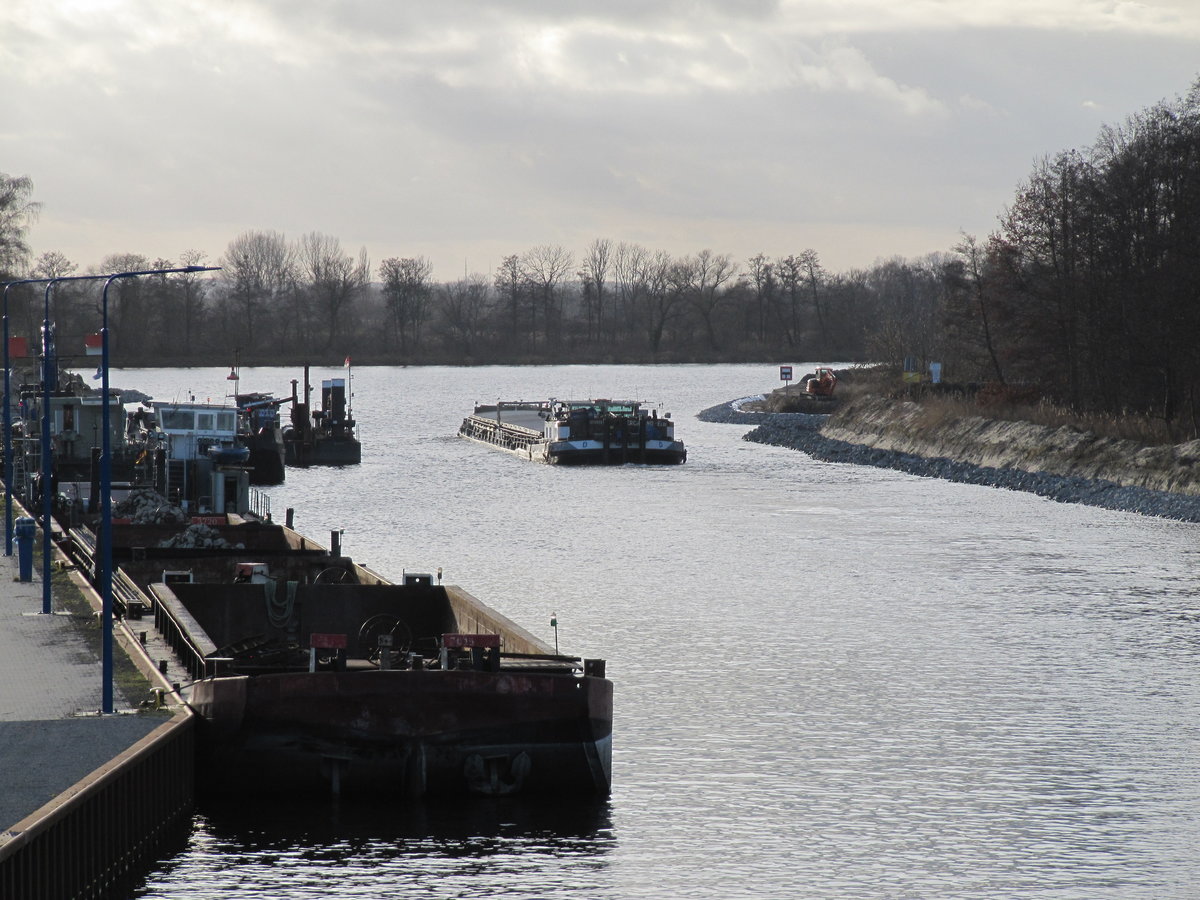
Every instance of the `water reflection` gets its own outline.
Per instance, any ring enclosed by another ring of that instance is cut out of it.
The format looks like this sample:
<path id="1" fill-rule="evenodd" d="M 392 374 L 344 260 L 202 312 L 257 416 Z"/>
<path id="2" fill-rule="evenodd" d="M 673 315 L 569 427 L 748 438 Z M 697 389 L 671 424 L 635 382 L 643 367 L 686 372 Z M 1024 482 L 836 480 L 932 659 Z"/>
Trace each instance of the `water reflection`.
<path id="1" fill-rule="evenodd" d="M 493 840 L 544 840 L 568 850 L 602 847 L 611 835 L 609 802 L 563 804 L 547 799 L 485 798 L 456 799 L 443 801 L 425 800 L 383 805 L 369 802 L 295 801 L 248 802 L 229 799 L 203 801 L 197 814 L 213 838 L 254 847 L 257 843 L 284 844 L 291 842 L 349 840 L 409 841 L 416 837 L 438 843 Z"/>
<path id="2" fill-rule="evenodd" d="M 133 897 L 178 896 L 181 885 L 206 897 L 239 897 L 245 891 L 282 900 L 320 896 L 530 896 L 528 879 L 535 879 L 541 897 L 567 896 L 582 867 L 593 882 L 615 844 L 608 802 L 565 805 L 505 798 L 447 802 L 417 801 L 394 805 L 320 801 L 204 802 L 198 812 L 189 845 L 174 859 L 166 862 Z"/>

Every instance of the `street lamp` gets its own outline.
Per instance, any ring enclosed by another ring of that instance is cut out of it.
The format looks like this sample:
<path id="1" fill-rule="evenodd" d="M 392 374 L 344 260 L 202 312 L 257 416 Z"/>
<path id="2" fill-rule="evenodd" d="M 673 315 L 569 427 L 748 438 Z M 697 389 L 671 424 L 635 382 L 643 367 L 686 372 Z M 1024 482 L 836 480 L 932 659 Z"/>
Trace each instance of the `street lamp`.
<path id="1" fill-rule="evenodd" d="M 117 279 L 141 276 L 216 271 L 220 267 L 193 266 L 145 270 L 96 275 L 72 276 L 18 280 L 4 283 L 3 307 L 4 319 L 4 404 L 6 555 L 11 555 L 13 538 L 11 512 L 12 490 L 11 478 L 12 462 L 10 363 L 9 357 L 8 292 L 12 287 L 27 284 L 45 284 L 43 334 L 43 401 L 41 451 L 42 459 L 43 529 L 43 614 L 51 614 L 52 504 L 51 469 L 52 451 L 50 433 L 52 365 L 51 349 L 50 296 L 52 287 L 60 281 L 105 280 L 102 298 L 102 444 L 100 488 L 101 493 L 100 582 L 103 628 L 102 655 L 102 695 L 104 713 L 113 713 L 113 625 L 111 536 L 112 528 L 111 493 L 111 442 L 107 310 L 109 286 Z"/>
<path id="2" fill-rule="evenodd" d="M 52 542 L 52 519 L 54 492 L 52 482 L 53 450 L 51 440 L 51 405 L 52 383 L 56 383 L 52 333 L 50 318 L 50 293 L 55 284 L 62 281 L 97 280 L 106 276 L 89 275 L 85 276 L 63 276 L 38 280 L 46 283 L 44 294 L 43 348 L 43 403 L 41 427 L 41 481 L 43 528 L 43 567 L 42 614 L 48 615 L 52 613 L 51 571 L 53 547 Z"/>
<path id="3" fill-rule="evenodd" d="M 214 271 L 220 267 L 187 266 L 180 268 L 144 270 L 117 273 L 107 276 L 102 295 L 101 361 L 102 381 L 102 448 L 100 470 L 101 511 L 100 560 L 100 590 L 102 602 L 103 637 L 102 642 L 102 713 L 113 713 L 113 646 L 112 571 L 111 444 L 109 383 L 108 289 L 114 280 L 145 275 Z"/>
<path id="4" fill-rule="evenodd" d="M 11 406 L 9 328 L 8 297 L 10 289 L 15 286 L 41 282 L 43 279 L 24 279 L 5 283 L 3 297 L 3 329 L 4 395 L 3 424 L 5 509 L 5 556 L 12 556 L 13 539 L 12 492 L 12 468 L 13 464 Z"/>

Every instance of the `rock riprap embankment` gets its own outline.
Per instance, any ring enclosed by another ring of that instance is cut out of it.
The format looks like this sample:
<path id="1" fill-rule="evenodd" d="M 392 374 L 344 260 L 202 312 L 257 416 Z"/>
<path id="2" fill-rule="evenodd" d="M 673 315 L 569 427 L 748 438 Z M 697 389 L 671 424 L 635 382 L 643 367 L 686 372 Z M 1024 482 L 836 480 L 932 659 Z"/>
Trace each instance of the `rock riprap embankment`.
<path id="1" fill-rule="evenodd" d="M 1011 422 L 973 417 L 922 430 L 914 404 L 868 400 L 846 406 L 832 416 L 792 413 L 767 413 L 748 410 L 747 403 L 759 398 L 745 398 L 705 410 L 697 416 L 704 421 L 754 426 L 744 440 L 794 449 L 820 460 L 896 469 L 915 475 L 1030 492 L 1061 502 L 1082 504 L 1200 523 L 1200 441 L 1157 449 L 1090 435 L 1072 428 L 1049 428 L 1022 422 Z"/>

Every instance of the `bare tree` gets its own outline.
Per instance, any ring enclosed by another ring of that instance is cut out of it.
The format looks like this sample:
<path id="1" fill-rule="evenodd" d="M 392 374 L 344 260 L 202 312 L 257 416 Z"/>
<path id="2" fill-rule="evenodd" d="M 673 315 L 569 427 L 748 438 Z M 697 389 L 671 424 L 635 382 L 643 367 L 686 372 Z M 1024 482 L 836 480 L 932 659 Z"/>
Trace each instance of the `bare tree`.
<path id="1" fill-rule="evenodd" d="M 586 318 L 586 332 L 589 342 L 595 337 L 603 340 L 606 331 L 605 314 L 605 301 L 608 273 L 612 251 L 612 242 L 607 239 L 596 239 L 587 247 L 579 277 L 582 285 Z"/>
<path id="2" fill-rule="evenodd" d="M 420 330 L 426 316 L 428 302 L 432 289 L 430 279 L 433 264 L 425 257 L 403 258 L 392 257 L 384 260 L 380 265 L 379 274 L 383 282 L 382 290 L 389 333 L 398 340 L 399 349 L 402 354 L 409 352 L 411 342 L 419 339 Z"/>
<path id="3" fill-rule="evenodd" d="M 677 307 L 685 298 L 679 287 L 676 264 L 666 251 L 658 251 L 647 258 L 640 277 L 644 288 L 643 299 L 647 313 L 645 317 L 649 347 L 656 356 L 660 351 L 665 330 Z"/>
<path id="4" fill-rule="evenodd" d="M 520 257 L 516 255 L 508 255 L 502 262 L 495 275 L 494 286 L 503 301 L 507 311 L 507 327 L 510 347 L 514 349 L 521 342 L 522 330 L 520 326 L 520 314 L 524 298 L 527 293 L 528 284 Z"/>
<path id="5" fill-rule="evenodd" d="M 96 330 L 92 323 L 98 321 L 98 316 L 93 317 L 87 295 L 78 283 L 67 282 L 58 285 L 53 290 L 55 318 L 59 326 L 60 349 L 74 347 L 85 329 Z M 26 302 L 23 308 L 16 302 L 18 295 L 10 295 L 10 312 L 15 326 L 11 334 L 22 333 L 33 343 L 40 327 L 42 305 L 40 301 L 44 296 L 45 285 L 35 285 L 26 296 Z M 77 265 L 59 252 L 51 251 L 39 255 L 29 275 L 33 278 L 58 278 L 71 276 L 77 271 Z M 70 333 L 64 333 L 62 328 L 65 324 Z"/>
<path id="6" fill-rule="evenodd" d="M 940 348 L 942 313 L 942 260 L 936 256 L 914 261 L 898 257 L 876 265 L 869 274 L 869 285 L 874 295 L 875 309 L 871 312 L 872 330 L 868 337 L 868 349 L 874 358 L 894 364 L 910 358 L 921 366 L 928 362 Z"/>
<path id="7" fill-rule="evenodd" d="M 822 349 L 828 347 L 829 337 L 823 300 L 823 290 L 826 277 L 826 273 L 820 262 L 817 252 L 812 249 L 804 249 L 797 258 L 799 268 L 803 282 L 807 286 L 816 319 L 818 332 Z"/>
<path id="8" fill-rule="evenodd" d="M 197 329 L 204 307 L 205 300 L 210 282 L 202 278 L 200 273 L 182 273 L 176 278 L 180 288 L 180 309 L 183 328 L 183 345 L 189 351 L 194 351 Z M 190 248 L 182 253 L 180 261 L 182 266 L 202 266 L 207 264 L 207 253 Z"/>
<path id="9" fill-rule="evenodd" d="M 724 254 L 715 254 L 707 248 L 694 257 L 689 257 L 677 264 L 674 270 L 677 288 L 699 315 L 704 325 L 710 349 L 718 349 L 715 321 L 716 310 L 723 298 L 721 287 L 737 273 L 732 258 Z"/>
<path id="10" fill-rule="evenodd" d="M 365 289 L 369 276 L 369 262 L 364 251 L 360 252 L 358 261 L 344 252 L 337 238 L 312 231 L 301 238 L 297 251 L 298 267 L 302 283 L 309 296 L 315 313 L 323 320 L 325 339 L 321 346 L 325 350 L 330 350 L 343 331 L 344 320 L 350 312 L 354 301 Z"/>
<path id="11" fill-rule="evenodd" d="M 802 318 L 800 314 L 801 301 L 803 293 L 803 266 L 800 258 L 794 255 L 789 255 L 778 260 L 776 268 L 776 273 L 781 291 L 786 301 L 786 329 L 793 344 L 800 342 L 802 334 Z"/>
<path id="12" fill-rule="evenodd" d="M 573 266 L 573 255 L 559 245 L 540 245 L 533 248 L 522 257 L 522 268 L 542 309 L 543 325 L 546 341 L 551 344 L 556 342 L 560 331 L 561 317 L 559 284 Z"/>
<path id="13" fill-rule="evenodd" d="M 1005 381 L 1004 372 L 997 352 L 995 339 L 993 335 L 992 290 L 987 277 L 986 255 L 984 249 L 980 247 L 975 237 L 964 233 L 961 241 L 953 248 L 958 257 L 956 270 L 952 272 L 951 287 L 960 286 L 969 301 L 969 306 L 973 313 L 972 319 L 978 323 L 978 341 L 988 356 L 995 379 L 1002 385 Z"/>
<path id="14" fill-rule="evenodd" d="M 777 283 L 774 264 L 764 254 L 760 253 L 750 259 L 746 275 L 755 299 L 755 336 L 760 343 L 765 342 L 768 324 L 775 301 Z M 794 335 L 784 322 L 788 345 L 794 345 Z"/>
<path id="15" fill-rule="evenodd" d="M 63 254 L 57 251 L 48 251 L 39 255 L 32 270 L 31 277 L 38 278 L 55 278 L 71 276 L 79 266 Z"/>
<path id="16" fill-rule="evenodd" d="M 16 275 L 22 271 L 30 252 L 25 237 L 28 226 L 37 217 L 41 204 L 30 200 L 34 186 L 29 176 L 10 176 L 0 171 L 0 276 Z"/>
<path id="17" fill-rule="evenodd" d="M 295 279 L 295 252 L 282 234 L 275 232 L 250 231 L 240 235 L 230 242 L 221 260 L 222 269 L 221 278 L 226 287 L 226 296 L 236 311 L 234 318 L 225 320 L 229 331 L 223 337 L 235 347 L 257 348 L 258 326 L 265 310 L 271 310 L 293 290 Z"/>
<path id="18" fill-rule="evenodd" d="M 139 278 L 126 278 L 115 281 L 109 291 L 109 305 L 108 316 L 110 336 L 109 341 L 111 353 L 136 353 L 138 346 L 146 343 L 146 323 L 150 318 L 152 311 L 148 304 L 146 285 Z M 141 271 L 151 268 L 150 260 L 143 255 L 135 253 L 111 254 L 104 258 L 96 274 L 129 271 Z M 95 307 L 96 311 L 93 332 L 99 326 L 100 316 L 101 294 L 97 293 Z"/>
<path id="19" fill-rule="evenodd" d="M 650 254 L 646 248 L 637 244 L 622 242 L 617 247 L 613 263 L 615 298 L 619 308 L 613 312 L 618 323 L 624 323 L 624 328 L 629 332 L 641 329 L 642 299 L 646 289 L 646 275 Z"/>
<path id="20" fill-rule="evenodd" d="M 475 351 L 483 331 L 492 291 L 485 275 L 475 274 L 455 282 L 438 286 L 436 293 L 441 320 L 455 349 L 460 350 L 463 357 L 470 358 Z"/>

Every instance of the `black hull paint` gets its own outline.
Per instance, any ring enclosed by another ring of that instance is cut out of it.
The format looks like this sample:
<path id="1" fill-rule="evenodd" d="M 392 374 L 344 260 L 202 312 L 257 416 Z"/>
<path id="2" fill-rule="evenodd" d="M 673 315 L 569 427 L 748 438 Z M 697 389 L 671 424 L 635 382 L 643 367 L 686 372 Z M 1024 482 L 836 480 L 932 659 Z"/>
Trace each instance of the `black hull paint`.
<path id="1" fill-rule="evenodd" d="M 202 715 L 199 780 L 205 793 L 418 797 L 466 795 L 494 796 L 564 794 L 607 797 L 611 782 L 611 683 L 604 679 L 546 675 L 424 671 L 420 672 L 317 673 L 209 679 L 196 685 L 192 703 Z"/>

